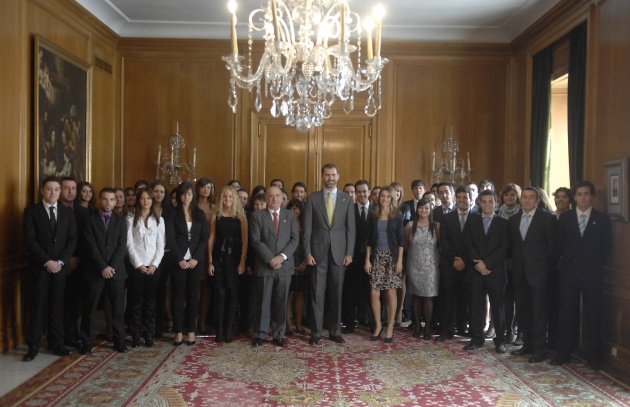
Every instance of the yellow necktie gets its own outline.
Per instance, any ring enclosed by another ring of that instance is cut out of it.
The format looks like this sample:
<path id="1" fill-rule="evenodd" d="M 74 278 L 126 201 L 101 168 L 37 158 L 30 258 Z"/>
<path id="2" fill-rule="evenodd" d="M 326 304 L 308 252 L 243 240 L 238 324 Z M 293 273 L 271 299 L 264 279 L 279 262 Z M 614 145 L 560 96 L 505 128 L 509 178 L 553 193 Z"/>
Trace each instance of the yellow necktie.
<path id="1" fill-rule="evenodd" d="M 327 214 L 329 222 L 329 226 L 330 224 L 332 227 L 334 213 L 333 202 L 332 192 L 328 192 L 327 207 Z"/>

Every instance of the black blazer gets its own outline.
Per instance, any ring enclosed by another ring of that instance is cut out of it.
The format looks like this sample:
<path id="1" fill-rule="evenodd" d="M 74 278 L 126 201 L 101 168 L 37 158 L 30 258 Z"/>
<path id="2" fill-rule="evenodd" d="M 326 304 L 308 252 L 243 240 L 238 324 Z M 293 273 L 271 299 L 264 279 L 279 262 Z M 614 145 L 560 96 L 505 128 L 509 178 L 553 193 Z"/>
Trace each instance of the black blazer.
<path id="1" fill-rule="evenodd" d="M 392 253 L 392 256 L 394 263 L 398 261 L 398 252 L 400 247 L 404 247 L 404 231 L 402 218 L 402 214 L 400 214 L 393 220 L 387 220 L 387 234 L 389 249 Z M 373 259 L 375 249 L 378 241 L 378 230 L 377 226 L 378 222 L 378 218 L 370 215 L 368 227 L 368 236 L 367 245 L 373 249 L 371 253 Z"/>
<path id="2" fill-rule="evenodd" d="M 443 212 L 443 205 L 438 205 L 440 206 L 436 206 L 433 210 L 433 219 L 434 221 L 442 224 L 444 221 L 445 214 Z M 453 204 L 453 208 L 452 208 L 451 212 L 457 212 L 457 208 L 455 204 Z"/>
<path id="3" fill-rule="evenodd" d="M 406 226 L 406 224 L 413 220 L 415 215 L 414 212 L 414 199 L 410 199 L 412 200 L 404 201 L 400 206 L 400 210 L 403 216 L 403 226 Z"/>
<path id="4" fill-rule="evenodd" d="M 368 244 L 368 229 L 370 222 L 371 215 L 376 205 L 370 204 L 368 208 L 368 212 L 366 216 L 366 220 L 364 223 L 360 214 L 360 204 L 355 202 L 355 225 L 356 229 L 353 262 L 354 263 L 362 268 L 365 260 L 366 248 Z"/>
<path id="5" fill-rule="evenodd" d="M 463 233 L 463 238 L 467 253 L 472 262 L 471 267 L 467 267 L 467 280 L 471 283 L 480 283 L 485 281 L 490 284 L 505 285 L 507 281 L 506 275 L 505 260 L 507 256 L 509 247 L 509 239 L 508 222 L 507 220 L 495 215 L 490 224 L 487 235 L 485 234 L 482 216 L 476 213 L 469 213 L 468 218 Z M 474 259 L 483 260 L 487 268 L 492 272 L 485 277 L 474 268 Z"/>
<path id="6" fill-rule="evenodd" d="M 463 232 L 460 227 L 458 210 L 456 208 L 447 214 L 442 216 L 442 219 L 440 231 L 440 244 L 442 251 L 440 260 L 441 266 L 452 267 L 455 257 L 461 257 L 468 268 L 473 264 L 465 247 L 463 236 Z M 465 226 L 470 222 L 470 213 L 468 214 Z"/>
<path id="7" fill-rule="evenodd" d="M 526 275 L 529 285 L 537 287 L 543 287 L 547 285 L 549 276 L 557 262 L 556 237 L 556 215 L 537 209 L 531 220 L 525 240 L 521 238 L 520 227 L 521 220 L 523 213 L 522 209 L 508 220 L 513 264 L 513 279 L 515 286 L 522 285 L 522 275 Z"/>
<path id="8" fill-rule="evenodd" d="M 558 222 L 558 237 L 559 253 L 562 257 L 559 280 L 561 284 L 582 288 L 595 287 L 602 288 L 604 267 L 608 259 L 612 246 L 612 226 L 609 216 L 593 208 L 583 235 L 580 235 L 578 217 L 575 209 L 561 215 Z"/>
<path id="9" fill-rule="evenodd" d="M 57 205 L 57 212 L 56 227 L 53 229 L 50 224 L 50 218 L 42 202 L 25 209 L 23 220 L 23 228 L 24 238 L 27 249 L 30 253 L 33 264 L 33 270 L 40 272 L 45 272 L 44 265 L 50 260 L 61 260 L 64 264 L 59 274 L 64 275 L 70 273 L 70 258 L 74 252 L 77 244 L 77 229 L 74 217 L 71 209 L 66 207 L 59 203 Z"/>
<path id="10" fill-rule="evenodd" d="M 209 227 L 204 212 L 200 210 L 196 210 L 192 215 L 192 224 L 190 242 L 188 239 L 188 231 L 185 216 L 182 210 L 176 209 L 173 218 L 173 232 L 171 238 L 171 242 L 169 246 L 171 250 L 173 259 L 178 262 L 182 261 L 188 249 L 190 250 L 192 257 L 200 263 L 205 260 L 209 235 Z"/>
<path id="11" fill-rule="evenodd" d="M 75 220 L 77 228 L 77 233 L 78 239 L 75 251 L 74 250 L 73 256 L 86 261 L 89 254 L 86 244 L 84 236 L 85 231 L 86 223 L 90 215 L 88 209 L 78 204 L 74 203 L 71 209 L 73 213 Z"/>
<path id="12" fill-rule="evenodd" d="M 117 215 L 112 212 L 109 224 L 107 231 L 99 212 L 97 212 L 89 216 L 86 223 L 85 232 L 85 239 L 89 254 L 88 266 L 84 274 L 84 279 L 89 280 L 97 280 L 103 278 L 101 272 L 108 266 L 112 267 L 115 271 L 113 280 L 120 280 L 128 278 L 124 260 L 127 250 L 127 220 Z"/>

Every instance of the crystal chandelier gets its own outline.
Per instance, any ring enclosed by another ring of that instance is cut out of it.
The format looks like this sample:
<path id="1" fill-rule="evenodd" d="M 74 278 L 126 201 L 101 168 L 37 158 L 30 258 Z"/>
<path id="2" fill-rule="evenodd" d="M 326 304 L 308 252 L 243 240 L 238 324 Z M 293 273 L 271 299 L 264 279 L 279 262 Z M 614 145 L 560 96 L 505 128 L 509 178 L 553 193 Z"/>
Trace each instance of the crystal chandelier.
<path id="1" fill-rule="evenodd" d="M 162 145 L 160 144 L 158 148 L 158 155 L 156 165 L 156 180 L 166 181 L 166 178 L 169 177 L 169 185 L 179 185 L 183 181 L 182 176 L 185 172 L 187 182 L 196 182 L 196 159 L 197 151 L 195 146 L 193 149 L 193 159 L 192 163 L 188 163 L 180 161 L 180 149 L 183 150 L 186 146 L 184 137 L 180 134 L 179 127 L 178 121 L 175 135 L 170 137 L 170 153 L 166 153 L 162 159 Z"/>
<path id="2" fill-rule="evenodd" d="M 345 0 L 269 0 L 266 7 L 255 9 L 250 13 L 248 23 L 248 58 L 239 55 L 236 32 L 236 0 L 230 0 L 228 6 L 231 16 L 231 32 L 232 54 L 223 58 L 231 75 L 231 90 L 228 103 L 235 113 L 238 101 L 236 86 L 252 91 L 255 87 L 256 94 L 254 106 L 258 112 L 262 109 L 262 96 L 273 98 L 270 110 L 272 117 L 284 117 L 287 125 L 296 127 L 299 132 L 306 132 L 313 126 L 321 126 L 332 114 L 332 105 L 337 99 L 342 100 L 345 113 L 349 114 L 354 108 L 355 93 L 367 91 L 368 97 L 364 112 L 372 118 L 381 107 L 381 71 L 388 60 L 380 56 L 381 40 L 381 20 L 384 13 L 380 6 L 375 11 L 375 19 L 366 18 L 362 27 L 360 15 L 350 10 Z M 265 44 L 264 52 L 255 71 L 253 66 L 252 51 L 254 31 L 262 34 Z M 362 62 L 361 49 L 361 35 L 364 27 L 366 29 L 367 57 Z M 372 31 L 375 27 L 374 50 L 372 44 Z"/>
<path id="3" fill-rule="evenodd" d="M 463 184 L 466 179 L 470 180 L 471 171 L 470 158 L 469 152 L 467 152 L 467 163 L 464 162 L 463 158 L 456 158 L 459 151 L 458 141 L 454 140 L 452 126 L 450 135 L 443 143 L 443 156 L 440 160 L 438 168 L 436 165 L 436 153 L 434 150 L 432 154 L 431 179 L 431 183 L 450 182 L 458 185 Z"/>

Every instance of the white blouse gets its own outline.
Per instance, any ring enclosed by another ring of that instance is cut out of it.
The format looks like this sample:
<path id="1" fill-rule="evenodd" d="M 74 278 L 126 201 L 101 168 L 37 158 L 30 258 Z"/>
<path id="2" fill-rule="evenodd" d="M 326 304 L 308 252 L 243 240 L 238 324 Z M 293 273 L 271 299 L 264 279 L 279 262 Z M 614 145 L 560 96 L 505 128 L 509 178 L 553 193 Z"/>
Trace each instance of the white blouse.
<path id="1" fill-rule="evenodd" d="M 143 265 L 148 267 L 152 265 L 158 267 L 164 255 L 165 241 L 165 232 L 164 219 L 160 218 L 159 225 L 154 217 L 150 216 L 147 222 L 149 226 L 145 226 L 144 221 L 140 218 L 134 228 L 133 223 L 134 216 L 128 216 L 127 219 L 128 224 L 127 247 L 129 258 L 131 263 L 136 269 Z"/>

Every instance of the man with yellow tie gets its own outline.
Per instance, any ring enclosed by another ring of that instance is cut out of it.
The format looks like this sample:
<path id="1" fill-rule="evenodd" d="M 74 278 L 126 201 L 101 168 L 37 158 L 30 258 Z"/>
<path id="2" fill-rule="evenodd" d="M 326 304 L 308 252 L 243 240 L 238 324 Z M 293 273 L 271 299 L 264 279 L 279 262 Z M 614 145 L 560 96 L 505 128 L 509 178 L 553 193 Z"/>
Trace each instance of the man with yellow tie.
<path id="1" fill-rule="evenodd" d="M 325 164 L 322 169 L 321 175 L 324 188 L 311 195 L 305 205 L 305 212 L 303 236 L 303 243 L 306 256 L 306 264 L 311 266 L 311 300 L 312 308 L 310 345 L 318 345 L 322 335 L 325 303 L 327 315 L 326 326 L 329 331 L 329 339 L 338 343 L 346 342 L 341 335 L 341 315 L 342 293 L 345 269 L 352 261 L 356 233 L 353 200 L 351 196 L 337 189 L 339 174 L 337 168 L 334 164 Z"/>

